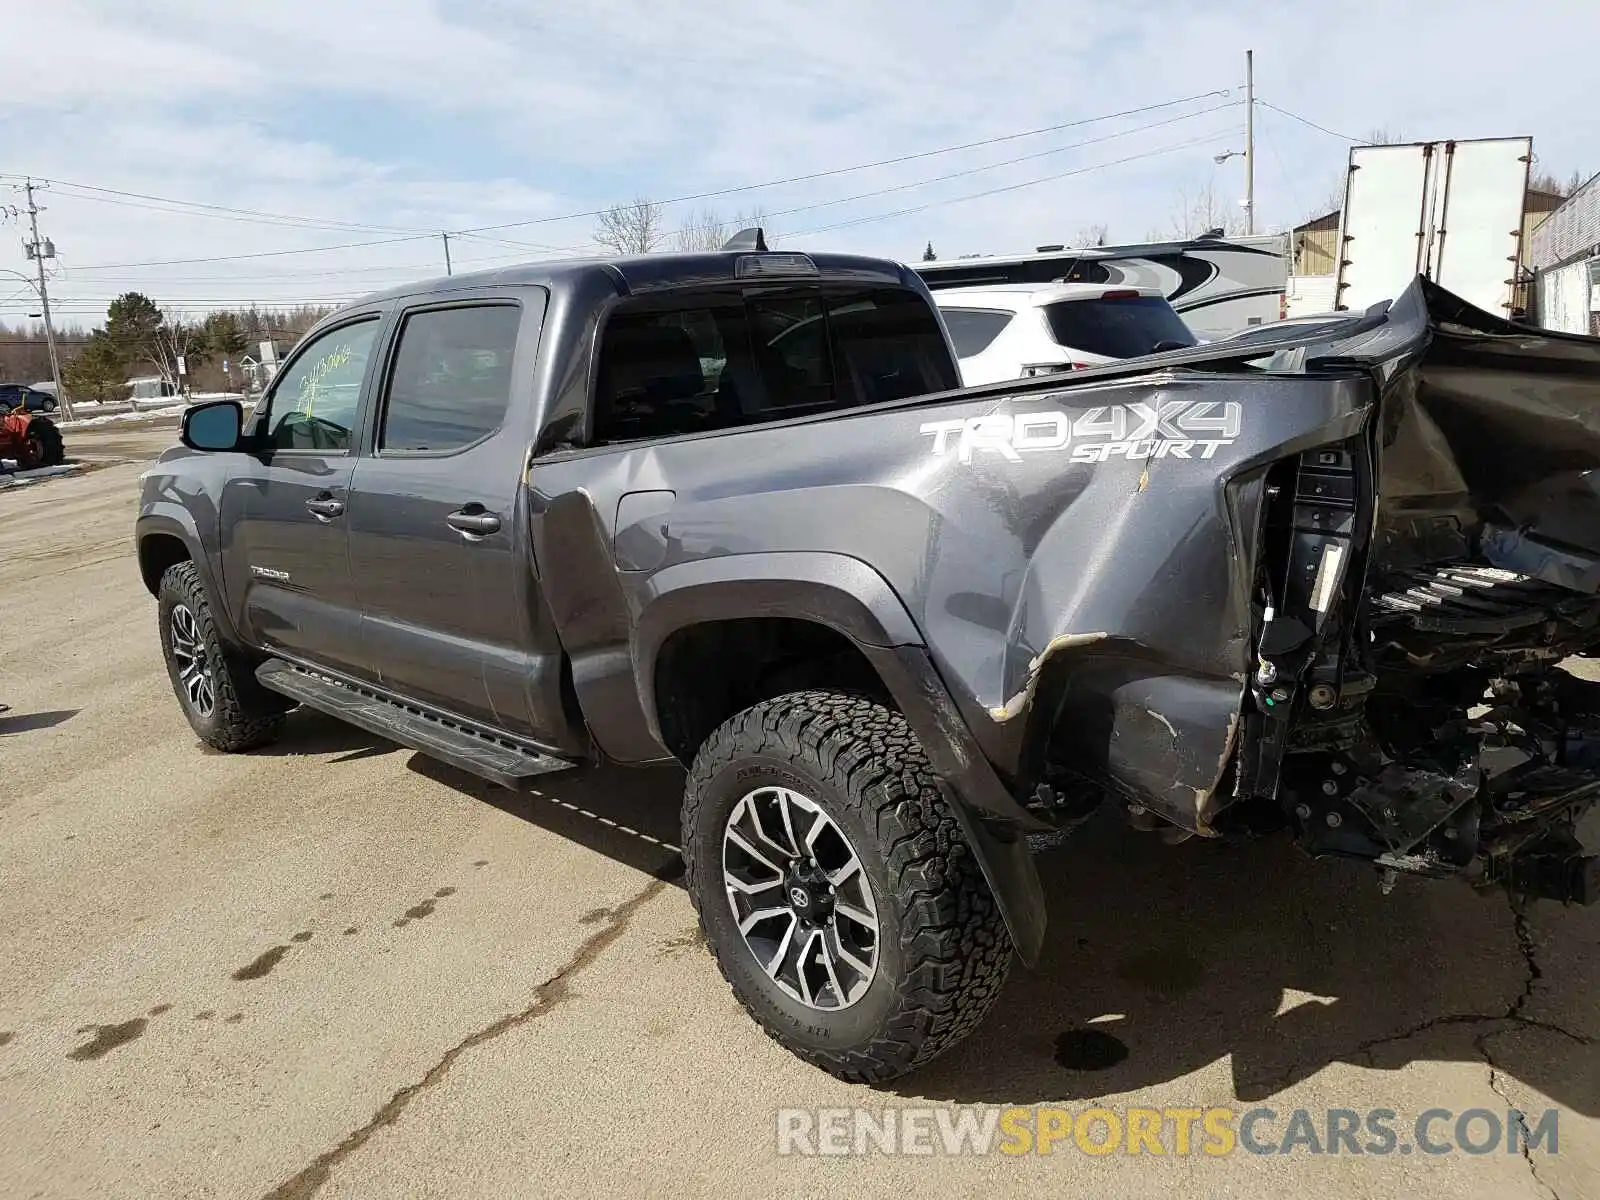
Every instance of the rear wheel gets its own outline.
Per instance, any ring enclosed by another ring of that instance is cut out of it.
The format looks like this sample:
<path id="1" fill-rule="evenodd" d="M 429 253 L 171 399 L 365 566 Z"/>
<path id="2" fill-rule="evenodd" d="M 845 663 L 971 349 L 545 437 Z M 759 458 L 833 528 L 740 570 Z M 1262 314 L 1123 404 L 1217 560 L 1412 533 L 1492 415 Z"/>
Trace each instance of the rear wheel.
<path id="1" fill-rule="evenodd" d="M 683 837 L 688 887 L 718 966 L 747 1011 L 774 1039 L 805 1060 L 853 1082 L 886 1082 L 925 1063 L 969 1035 L 998 996 L 1011 962 L 1011 943 L 988 887 L 920 748 L 901 715 L 865 697 L 809 690 L 783 696 L 746 710 L 715 731 L 696 756 L 686 789 Z"/>
<path id="2" fill-rule="evenodd" d="M 287 701 L 258 684 L 250 664 L 224 644 L 218 635 L 206 593 L 193 563 L 185 561 L 167 569 L 159 585 L 159 627 L 162 648 L 174 692 L 195 733 L 207 744 L 222 751 L 239 752 L 270 743 L 280 734 Z"/>

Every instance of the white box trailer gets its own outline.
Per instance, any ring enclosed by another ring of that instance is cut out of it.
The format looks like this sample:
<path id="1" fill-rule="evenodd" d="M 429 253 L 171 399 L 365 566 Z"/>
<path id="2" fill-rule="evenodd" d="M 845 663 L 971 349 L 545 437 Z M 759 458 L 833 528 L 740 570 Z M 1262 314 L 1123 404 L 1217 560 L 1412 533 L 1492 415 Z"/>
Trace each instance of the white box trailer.
<path id="1" fill-rule="evenodd" d="M 1523 214 L 1532 156 L 1532 138 L 1518 137 L 1355 147 L 1351 151 L 1339 236 L 1336 278 L 1337 308 L 1357 311 L 1399 294 L 1419 273 L 1488 312 L 1509 316 L 1521 254 Z"/>

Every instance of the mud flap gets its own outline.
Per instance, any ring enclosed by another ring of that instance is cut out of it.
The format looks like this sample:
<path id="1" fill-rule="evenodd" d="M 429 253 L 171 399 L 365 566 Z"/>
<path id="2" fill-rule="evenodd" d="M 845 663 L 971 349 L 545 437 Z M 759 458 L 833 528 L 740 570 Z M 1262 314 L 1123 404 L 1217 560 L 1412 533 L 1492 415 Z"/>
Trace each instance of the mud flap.
<path id="1" fill-rule="evenodd" d="M 952 811 L 976 857 L 999 907 L 1018 956 L 1029 969 L 1035 967 L 1041 956 L 1047 920 L 1047 910 L 1041 884 L 1025 835 L 1020 831 L 1009 841 L 998 838 L 982 821 L 975 818 L 966 804 L 945 784 L 946 794 Z"/>
<path id="2" fill-rule="evenodd" d="M 1030 968 L 1038 964 L 1048 917 L 1041 884 L 1028 847 L 1026 833 L 1052 828 L 1031 815 L 1010 795 L 972 736 L 925 649 L 919 646 L 879 647 L 861 646 L 924 749 L 999 907 L 1019 958 Z M 1001 827 L 1012 837 L 1001 836 Z"/>

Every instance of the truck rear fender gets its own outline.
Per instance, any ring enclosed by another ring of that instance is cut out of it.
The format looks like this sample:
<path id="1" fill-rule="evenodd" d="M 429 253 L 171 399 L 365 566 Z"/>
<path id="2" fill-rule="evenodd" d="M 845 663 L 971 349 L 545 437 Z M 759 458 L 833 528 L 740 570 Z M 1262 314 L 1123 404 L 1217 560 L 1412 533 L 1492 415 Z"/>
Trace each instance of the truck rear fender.
<path id="1" fill-rule="evenodd" d="M 1026 830 L 1043 827 L 1010 794 L 978 746 L 932 662 L 915 623 L 888 583 L 871 566 L 848 556 L 815 552 L 781 552 L 727 556 L 679 564 L 652 575 L 636 627 L 633 653 L 635 681 L 655 738 L 669 744 L 661 726 L 665 697 L 657 695 L 658 662 L 673 636 L 713 623 L 780 618 L 822 626 L 842 636 L 865 660 L 926 751 L 1001 909 L 1020 957 L 1029 964 L 1036 962 L 1043 940 L 1046 913 L 1041 886 L 1026 844 Z"/>

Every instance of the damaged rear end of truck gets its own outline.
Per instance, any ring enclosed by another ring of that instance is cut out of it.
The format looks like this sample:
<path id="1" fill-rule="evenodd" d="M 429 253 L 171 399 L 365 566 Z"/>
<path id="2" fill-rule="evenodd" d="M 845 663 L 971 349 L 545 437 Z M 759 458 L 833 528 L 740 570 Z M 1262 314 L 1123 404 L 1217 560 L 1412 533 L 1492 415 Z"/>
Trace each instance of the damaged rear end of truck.
<path id="1" fill-rule="evenodd" d="M 1018 388 L 986 415 L 924 425 L 937 453 L 981 471 L 1031 470 L 1030 460 L 1057 462 L 1058 502 L 1014 516 L 1035 529 L 1010 597 L 999 689 L 980 724 L 987 751 L 1042 825 L 1068 828 L 1110 794 L 1140 823 L 1178 838 L 1287 829 L 1309 852 L 1373 861 L 1386 888 L 1401 874 L 1461 878 L 1565 902 L 1593 903 L 1600 879 L 1574 828 L 1600 792 L 1600 688 L 1562 666 L 1600 646 L 1600 340 L 1553 334 L 1497 320 L 1421 279 L 1392 304 L 1315 329 L 1226 343 L 1098 372 L 1054 393 Z"/>

